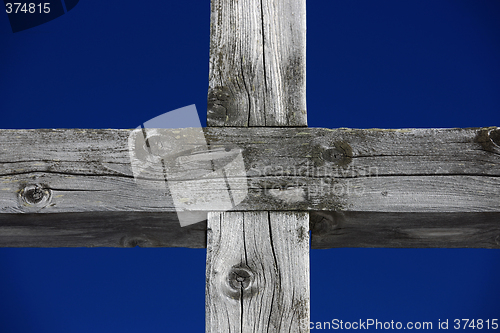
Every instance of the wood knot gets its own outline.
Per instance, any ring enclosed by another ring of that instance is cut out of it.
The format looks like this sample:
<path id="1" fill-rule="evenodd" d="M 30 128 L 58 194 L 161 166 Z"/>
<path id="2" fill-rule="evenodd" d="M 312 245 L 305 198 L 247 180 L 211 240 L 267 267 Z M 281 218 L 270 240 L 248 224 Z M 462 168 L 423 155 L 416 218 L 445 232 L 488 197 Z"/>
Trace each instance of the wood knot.
<path id="1" fill-rule="evenodd" d="M 30 208 L 40 209 L 45 207 L 50 204 L 52 196 L 52 192 L 50 189 L 39 184 L 31 184 L 27 185 L 19 191 L 19 200 L 21 205 L 25 207 Z"/>
<path id="2" fill-rule="evenodd" d="M 342 228 L 345 223 L 345 218 L 344 213 L 340 212 L 330 212 L 316 211 L 311 213 L 310 218 L 310 228 L 312 232 L 315 236 L 319 236 L 335 234 L 339 232 Z"/>
<path id="3" fill-rule="evenodd" d="M 257 284 L 255 282 L 255 273 L 244 263 L 239 264 L 241 265 L 231 267 L 228 271 L 220 275 L 220 285 L 222 293 L 230 299 L 237 301 L 245 298 L 249 298 L 255 296 L 259 292 Z"/>
<path id="4" fill-rule="evenodd" d="M 495 128 L 491 129 L 487 128 L 488 129 L 484 129 L 478 130 L 476 136 L 474 140 L 476 143 L 480 144 L 483 150 L 490 152 L 498 152 L 500 145 L 500 128 Z"/>
<path id="5" fill-rule="evenodd" d="M 224 124 L 226 120 L 227 114 L 227 110 L 230 109 L 231 95 L 230 90 L 226 87 L 216 87 L 209 90 L 208 94 L 207 103 L 207 122 L 212 122 L 214 127 L 215 125 L 219 126 Z"/>
<path id="6" fill-rule="evenodd" d="M 343 141 L 334 141 L 329 147 L 325 147 L 322 145 L 317 145 L 312 147 L 312 160 L 315 167 L 319 167 L 323 166 L 327 162 L 332 162 L 342 167 L 346 167 L 352 160 L 353 155 L 351 146 L 347 142 Z"/>
<path id="7" fill-rule="evenodd" d="M 490 139 L 493 143 L 493 144 L 499 148 L 500 148 L 500 130 L 498 127 L 497 129 L 493 129 L 489 131 L 488 135 Z"/>
<path id="8" fill-rule="evenodd" d="M 254 280 L 254 276 L 252 272 L 248 268 L 242 267 L 233 267 L 229 272 L 228 277 L 228 281 L 229 285 L 232 289 L 236 291 L 243 290 L 248 290 L 251 286 Z"/>

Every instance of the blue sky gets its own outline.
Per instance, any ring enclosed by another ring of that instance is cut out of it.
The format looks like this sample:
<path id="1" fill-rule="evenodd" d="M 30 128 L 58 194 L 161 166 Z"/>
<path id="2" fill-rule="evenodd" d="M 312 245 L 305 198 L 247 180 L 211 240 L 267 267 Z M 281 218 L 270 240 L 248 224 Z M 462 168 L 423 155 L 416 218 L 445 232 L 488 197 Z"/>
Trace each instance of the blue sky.
<path id="1" fill-rule="evenodd" d="M 407 128 L 500 126 L 500 1 L 480 1 L 335 1 L 309 1 L 307 7 L 307 90 L 309 127 Z M 6 14 L 0 14 L 0 128 L 132 128 L 165 112 L 196 103 L 202 124 L 206 125 L 206 102 L 208 75 L 210 2 L 106 0 L 81 0 L 71 11 L 45 24 L 13 34 Z M 203 332 L 204 326 L 205 250 L 201 249 L 0 249 L 0 332 L 168 332 L 172 331 Z M 500 251 L 480 249 L 334 249 L 311 251 L 311 320 L 316 321 L 373 319 L 403 321 L 434 321 L 459 318 L 500 318 L 498 299 L 500 295 Z"/>

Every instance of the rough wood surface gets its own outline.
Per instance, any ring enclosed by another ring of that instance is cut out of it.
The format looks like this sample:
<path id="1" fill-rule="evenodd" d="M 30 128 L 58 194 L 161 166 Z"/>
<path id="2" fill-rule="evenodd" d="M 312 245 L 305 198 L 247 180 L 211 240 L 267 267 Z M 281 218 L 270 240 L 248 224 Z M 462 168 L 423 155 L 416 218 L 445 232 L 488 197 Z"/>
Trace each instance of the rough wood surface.
<path id="1" fill-rule="evenodd" d="M 306 82 L 306 17 L 306 0 L 245 0 L 241 1 L 223 0 L 211 0 L 211 35 L 207 125 L 212 126 L 307 126 L 305 86 Z"/>
<path id="2" fill-rule="evenodd" d="M 500 212 L 500 130 L 495 127 L 474 129 L 432 129 L 370 130 L 299 128 L 206 128 L 205 135 L 212 150 L 227 148 L 241 151 L 247 177 L 236 183 L 246 185 L 233 191 L 247 190 L 246 199 L 237 206 L 235 210 L 311 210 L 377 212 Z M 128 146 L 129 130 L 0 130 L 0 213 L 71 213 L 94 212 L 175 212 L 175 207 L 163 180 L 145 180 L 152 186 L 143 186 L 134 180 Z M 184 179 L 181 173 L 177 179 L 196 197 L 218 197 L 220 190 L 210 176 L 194 181 L 191 174 L 206 173 L 204 164 L 194 163 Z M 192 210 L 209 210 L 194 203 Z M 198 158 L 194 152 L 182 158 Z M 40 198 L 29 198 L 29 194 L 38 194 Z M 218 206 L 212 205 L 210 210 L 216 210 Z"/>
<path id="3" fill-rule="evenodd" d="M 343 212 L 342 229 L 331 217 L 321 224 L 312 224 L 312 248 L 347 247 L 471 247 L 498 248 L 500 157 L 500 131 L 495 128 L 469 129 L 435 129 L 369 130 L 301 128 L 278 129 L 274 128 L 209 128 L 204 130 L 208 141 L 214 147 L 236 145 L 242 150 L 249 186 L 249 197 L 237 208 L 252 210 L 318 210 Z M 187 229 L 178 227 L 177 222 L 161 224 L 159 220 L 172 221 L 175 217 L 173 204 L 167 190 L 139 187 L 134 180 L 128 146 L 129 130 L 0 130 L 0 246 L 127 246 L 119 242 L 131 227 L 129 216 L 135 218 L 131 235 L 146 237 L 149 241 L 138 241 L 138 246 L 166 246 L 205 247 L 204 229 L 182 236 Z M 302 194 L 287 184 L 310 184 L 328 189 L 327 182 L 348 185 L 352 190 L 364 186 L 363 191 L 331 195 L 305 187 L 307 202 L 302 202 Z M 22 194 L 35 193 L 34 188 L 23 190 L 33 184 L 40 184 L 39 194 L 46 195 L 49 190 L 48 200 L 29 203 L 22 199 Z M 148 232 L 153 212 L 157 214 L 157 231 L 166 235 L 161 243 Z M 68 230 L 81 230 L 70 236 Z M 454 225 L 468 231 L 459 232 Z"/>
<path id="4" fill-rule="evenodd" d="M 278 189 L 247 180 L 248 161 L 243 161 L 244 154 L 236 154 L 230 165 L 221 162 L 230 154 L 240 150 L 236 142 L 213 144 L 212 150 L 220 149 L 220 160 L 208 164 L 204 158 L 187 158 L 191 163 L 202 164 L 205 170 L 186 169 L 184 162 L 180 171 L 170 167 L 175 163 L 164 163 L 165 173 L 184 179 L 195 174 L 203 174 L 209 179 L 187 186 L 202 192 L 175 196 L 176 187 L 186 193 L 184 185 L 169 184 L 176 206 L 183 202 L 213 211 L 229 209 L 222 206 L 230 200 L 237 207 L 245 205 L 256 212 L 212 214 L 208 218 L 206 314 L 206 332 L 310 332 L 299 325 L 303 321 L 309 321 L 309 302 L 308 213 L 267 211 L 279 209 L 275 203 L 254 206 L 247 201 L 251 197 L 261 197 L 264 191 L 278 196 L 277 200 L 290 202 L 288 191 L 282 196 L 282 183 L 278 183 Z M 211 0 L 211 41 L 207 122 L 208 126 L 256 127 L 261 126 L 307 126 L 305 88 L 305 45 L 306 23 L 305 0 L 245 0 L 241 1 Z M 217 164 L 222 171 L 211 170 Z M 224 181 L 213 179 L 224 175 Z M 218 141 L 217 128 L 213 140 Z M 162 170 L 152 170 L 160 176 Z"/>
<path id="5" fill-rule="evenodd" d="M 294 212 L 226 212 L 224 213 L 209 213 L 208 226 L 206 305 L 207 312 L 206 321 L 207 332 L 310 332 L 299 324 L 309 321 L 309 228 L 308 213 Z"/>
<path id="6" fill-rule="evenodd" d="M 175 213 L 117 212 L 88 212 L 86 213 L 51 214 L 0 214 L 0 247 L 173 247 L 202 248 L 206 247 L 206 221 L 181 228 Z M 311 248 L 316 249 L 347 247 L 426 248 L 500 248 L 500 213 L 392 213 L 370 212 L 320 212 L 310 212 Z"/>
<path id="7" fill-rule="evenodd" d="M 173 247 L 206 248 L 206 221 L 184 227 L 180 226 L 176 213 L 116 212 L 88 212 L 86 213 L 49 214 L 0 214 L 0 247 L 136 247 Z"/>
<path id="8" fill-rule="evenodd" d="M 347 247 L 409 248 L 500 248 L 500 212 L 476 213 L 392 213 L 370 212 L 316 212 L 311 214 L 311 247 L 315 249 L 321 249 Z"/>

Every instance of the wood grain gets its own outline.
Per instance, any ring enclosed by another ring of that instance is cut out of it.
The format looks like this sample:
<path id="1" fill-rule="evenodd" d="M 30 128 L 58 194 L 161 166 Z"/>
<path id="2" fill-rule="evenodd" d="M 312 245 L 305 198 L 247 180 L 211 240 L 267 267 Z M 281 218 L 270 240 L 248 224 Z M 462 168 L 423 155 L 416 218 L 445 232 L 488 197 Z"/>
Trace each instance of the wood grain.
<path id="1" fill-rule="evenodd" d="M 292 212 L 234 212 L 216 213 L 209 213 L 208 226 L 206 305 L 207 312 L 206 319 L 207 332 L 309 332 L 308 327 L 300 324 L 309 321 L 309 228 L 308 213 Z"/>
<path id="2" fill-rule="evenodd" d="M 500 248 L 500 212 L 472 213 L 449 213 L 437 212 L 431 213 L 425 212 L 421 213 L 361 212 L 323 212 L 311 212 L 311 248 L 316 249 L 322 249 L 348 247 L 391 248 Z"/>
<path id="3" fill-rule="evenodd" d="M 321 249 L 345 247 L 427 248 L 500 248 L 500 212 L 478 213 L 444 213 L 344 212 L 310 211 L 311 249 Z M 84 213 L 50 214 L 0 214 L 0 247 L 172 247 L 203 248 L 207 247 L 206 236 L 206 221 L 181 228 L 175 213 L 119 212 L 88 212 Z"/>
<path id="4" fill-rule="evenodd" d="M 321 228 L 315 223 L 312 227 L 312 248 L 347 247 L 470 247 L 498 248 L 500 152 L 498 128 L 373 130 L 300 128 L 207 128 L 204 133 L 211 147 L 231 145 L 242 149 L 247 176 L 248 198 L 236 208 L 243 210 L 321 210 L 325 215 L 335 211 L 344 214 L 344 229 L 331 228 L 334 219 L 326 220 Z M 89 246 L 126 246 L 119 242 L 129 228 L 129 216 L 135 219 L 132 235 L 146 234 L 147 241 L 138 241 L 137 246 L 165 246 L 206 247 L 204 229 L 186 238 L 181 236 L 185 229 L 174 223 L 156 226 L 156 231 L 165 235 L 161 242 L 148 232 L 152 214 L 171 222 L 175 218 L 173 203 L 166 187 L 143 188 L 134 181 L 127 141 L 132 130 L 55 130 L 0 130 L 0 246 L 54 247 Z M 50 201 L 30 205 L 20 199 L 20 192 L 29 184 L 39 184 L 50 190 Z M 332 181 L 339 193 L 341 188 L 358 189 L 349 195 L 327 195 L 326 190 L 334 188 L 327 183 Z M 346 156 L 331 157 L 340 149 L 339 142 L 348 144 L 351 150 Z M 288 188 L 290 184 L 313 184 L 304 188 L 306 201 L 298 200 L 303 197 L 299 189 Z M 461 234 L 454 228 L 453 224 L 469 230 Z M 75 230 L 77 235 L 69 236 L 68 230 Z M 170 235 L 169 226 L 177 230 Z M 422 228 L 422 232 L 407 230 Z M 323 188 L 324 192 L 313 190 Z"/>
<path id="5" fill-rule="evenodd" d="M 433 129 L 369 130 L 302 128 L 206 128 L 205 133 L 210 149 L 241 150 L 246 176 L 234 182 L 234 189 L 247 197 L 234 209 L 239 211 L 260 210 L 309 210 L 387 212 L 500 212 L 500 145 L 493 140 L 500 131 L 496 127 L 472 129 Z M 74 130 L 0 130 L 0 213 L 71 213 L 94 212 L 174 212 L 175 208 L 165 180 L 146 179 L 139 182 L 135 180 L 127 141 L 132 130 Z M 205 173 L 206 163 L 191 163 L 192 167 L 184 176 L 181 172 L 176 180 L 187 188 L 195 198 L 216 198 L 223 192 L 210 174 L 194 180 L 192 174 Z M 35 183 L 50 191 L 49 201 L 31 204 L 22 199 L 22 190 Z M 193 203 L 191 210 L 207 211 L 206 207 Z M 183 158 L 197 158 L 196 152 L 189 152 Z M 209 210 L 222 209 L 213 204 Z"/>
<path id="6" fill-rule="evenodd" d="M 176 213 L 116 212 L 87 212 L 85 213 L 50 214 L 0 214 L 0 247 L 136 247 L 173 247 L 206 248 L 206 221 L 184 227 L 180 226 Z"/>
<path id="7" fill-rule="evenodd" d="M 279 189 L 268 188 L 267 183 L 248 182 L 243 152 L 234 142 L 212 145 L 212 154 L 221 157 L 211 165 L 206 163 L 207 152 L 199 152 L 198 157 L 183 158 L 197 167 L 186 167 L 186 163 L 164 163 L 163 172 L 180 180 L 192 177 L 193 173 L 204 175 L 205 181 L 189 184 L 189 188 L 199 190 L 197 194 L 177 196 L 175 192 L 178 187 L 185 194 L 185 187 L 169 183 L 175 203 L 188 201 L 189 205 L 204 206 L 213 211 L 226 211 L 227 196 L 234 205 L 251 207 L 256 212 L 209 214 L 208 220 L 206 314 L 206 332 L 309 332 L 309 327 L 299 326 L 302 321 L 309 322 L 309 244 L 304 238 L 308 233 L 308 213 L 266 211 L 275 204 L 256 206 L 247 202 L 250 197 L 260 197 L 265 192 L 291 204 L 289 191 L 282 192 L 282 184 L 278 183 Z M 212 0 L 210 63 L 207 122 L 208 126 L 254 127 L 259 126 L 307 126 L 305 90 L 305 0 L 282 1 L 278 0 Z M 234 162 L 224 163 L 234 151 Z M 296 230 L 300 230 L 301 239 L 297 239 Z M 160 176 L 162 170 L 152 170 Z M 219 180 L 221 173 L 225 177 L 224 181 Z"/>
<path id="8" fill-rule="evenodd" d="M 306 21 L 305 0 L 282 1 L 278 0 L 245 0 L 241 1 L 221 0 L 212 0 L 211 5 L 211 36 L 207 125 L 215 126 L 307 126 L 305 86 L 306 82 Z"/>

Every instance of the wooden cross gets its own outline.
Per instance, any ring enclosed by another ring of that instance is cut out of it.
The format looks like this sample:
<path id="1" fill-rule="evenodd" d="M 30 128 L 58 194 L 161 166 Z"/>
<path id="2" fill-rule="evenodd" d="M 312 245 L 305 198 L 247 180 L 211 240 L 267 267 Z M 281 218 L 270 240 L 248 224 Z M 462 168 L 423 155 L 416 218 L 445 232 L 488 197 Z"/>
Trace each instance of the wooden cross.
<path id="1" fill-rule="evenodd" d="M 210 69 L 206 137 L 211 149 L 238 146 L 242 151 L 246 172 L 245 186 L 231 190 L 245 192 L 246 198 L 231 211 L 209 211 L 207 221 L 180 228 L 172 199 L 164 190 L 138 186 L 134 179 L 128 148 L 129 130 L 1 130 L 0 245 L 6 247 L 131 247 L 207 247 L 206 332 L 309 332 L 309 231 L 312 248 L 352 247 L 465 247 L 500 248 L 500 128 L 369 130 L 307 128 L 305 92 L 305 0 L 212 0 Z M 198 199 L 218 194 L 210 180 L 190 189 Z"/>

